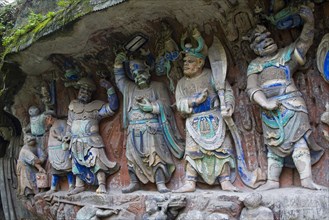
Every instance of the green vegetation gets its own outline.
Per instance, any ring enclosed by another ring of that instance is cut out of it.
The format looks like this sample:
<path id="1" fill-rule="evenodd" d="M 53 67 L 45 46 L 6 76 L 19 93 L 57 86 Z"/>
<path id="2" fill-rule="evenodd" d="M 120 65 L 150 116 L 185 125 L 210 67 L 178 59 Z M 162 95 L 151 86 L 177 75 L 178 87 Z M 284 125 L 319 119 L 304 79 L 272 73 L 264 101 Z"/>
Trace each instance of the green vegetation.
<path id="1" fill-rule="evenodd" d="M 59 10 L 55 11 L 48 11 L 46 15 L 36 14 L 32 10 L 28 16 L 28 22 L 24 25 L 20 27 L 16 27 L 10 30 L 7 29 L 2 40 L 2 45 L 5 47 L 9 47 L 13 48 L 17 47 L 20 43 L 24 43 L 21 38 L 27 34 L 31 34 L 30 38 L 36 34 L 41 31 L 46 27 L 49 22 L 55 22 L 59 23 L 59 26 L 64 25 L 68 22 L 72 21 L 72 20 L 81 16 L 91 11 L 91 8 L 86 11 L 85 10 L 81 13 L 80 11 L 75 14 L 70 13 L 76 9 L 79 3 L 90 2 L 86 0 L 60 0 L 56 3 L 59 7 Z M 6 29 L 3 24 L 0 23 L 0 37 L 1 35 L 1 31 Z"/>
<path id="2" fill-rule="evenodd" d="M 13 29 L 9 35 L 10 36 L 7 36 L 3 37 L 2 45 L 6 47 L 7 46 L 8 46 L 12 43 L 14 43 L 22 36 L 32 30 L 43 21 L 45 20 L 46 16 L 44 16 L 40 14 L 36 14 L 32 12 L 31 12 L 28 17 L 28 21 L 26 25 L 22 27 L 15 29 Z"/>
<path id="3" fill-rule="evenodd" d="M 58 6 L 65 8 L 77 2 L 77 0 L 59 0 L 57 3 Z"/>
<path id="4" fill-rule="evenodd" d="M 41 14 L 31 11 L 27 17 L 26 22 L 20 26 L 14 26 L 13 24 L 15 20 L 12 15 L 8 20 L 8 16 L 4 16 L 9 11 L 13 8 L 0 9 L 0 42 L 1 40 L 0 49 L 0 69 L 2 65 L 3 60 L 8 53 L 21 50 L 21 49 L 26 47 L 41 37 L 46 33 L 49 33 L 82 16 L 92 11 L 92 8 L 89 3 L 89 0 L 59 0 L 57 3 L 57 11 L 49 11 L 45 14 Z"/>
<path id="5" fill-rule="evenodd" d="M 8 5 L 1 8 L 0 9 L 0 41 L 7 28 L 11 29 L 13 26 L 13 22 L 11 20 L 13 12 L 12 8 Z"/>
<path id="6" fill-rule="evenodd" d="M 7 5 L 3 7 L 0 7 L 0 99 L 7 87 L 3 85 L 7 75 L 2 72 L 5 57 L 10 53 L 17 52 L 29 46 L 40 38 L 59 29 L 78 18 L 91 12 L 93 8 L 90 4 L 90 0 L 57 0 L 57 7 L 52 7 L 46 11 L 41 13 L 37 13 L 32 9 L 24 18 L 17 22 L 18 13 L 21 13 L 25 6 L 26 0 L 21 0 L 20 2 L 14 5 Z M 22 21 L 22 23 L 18 22 Z"/>

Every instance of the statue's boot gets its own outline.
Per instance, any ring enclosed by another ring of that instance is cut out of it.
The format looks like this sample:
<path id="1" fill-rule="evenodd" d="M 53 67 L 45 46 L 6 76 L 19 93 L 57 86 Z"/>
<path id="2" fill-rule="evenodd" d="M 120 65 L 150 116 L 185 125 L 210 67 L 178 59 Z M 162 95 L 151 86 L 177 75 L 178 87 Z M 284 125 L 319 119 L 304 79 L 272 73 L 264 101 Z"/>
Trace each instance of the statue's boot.
<path id="1" fill-rule="evenodd" d="M 292 157 L 294 161 L 296 167 L 300 175 L 301 183 L 302 186 L 309 189 L 320 190 L 325 190 L 329 188 L 322 186 L 315 183 L 314 182 L 312 178 L 311 163 L 309 148 L 307 147 L 303 147 L 305 148 L 299 148 L 294 151 Z"/>
<path id="2" fill-rule="evenodd" d="M 225 181 L 220 182 L 222 190 L 227 191 L 236 192 L 240 192 L 241 190 L 236 187 L 228 180 L 223 180 Z"/>
<path id="3" fill-rule="evenodd" d="M 189 162 L 186 164 L 186 168 L 185 181 L 184 185 L 178 189 L 177 189 L 172 192 L 177 193 L 193 192 L 196 190 L 196 186 L 197 176 L 198 175 L 196 170 L 192 167 L 192 166 Z"/>
<path id="4" fill-rule="evenodd" d="M 74 195 L 82 192 L 86 190 L 85 189 L 84 183 L 77 175 L 76 177 L 76 185 L 75 189 L 72 190 L 67 193 L 68 196 Z"/>
<path id="5" fill-rule="evenodd" d="M 97 194 L 102 194 L 106 193 L 106 187 L 105 185 L 106 181 L 106 177 L 104 172 L 103 171 L 99 171 L 97 174 L 97 178 L 99 185 L 99 186 L 96 191 Z"/>
<path id="6" fill-rule="evenodd" d="M 51 188 L 50 190 L 46 192 L 46 194 L 42 197 L 47 201 L 51 201 L 51 200 L 53 197 L 53 195 L 51 195 L 57 191 L 58 190 L 54 189 Z"/>
<path id="7" fill-rule="evenodd" d="M 60 177 L 57 175 L 53 174 L 52 176 L 51 187 L 49 191 L 47 191 L 44 197 L 47 201 L 47 199 L 49 200 L 51 199 L 51 195 L 55 192 L 56 192 L 56 187 L 58 183 Z"/>
<path id="8" fill-rule="evenodd" d="M 128 169 L 128 171 L 130 178 L 130 182 L 129 186 L 125 187 L 127 188 L 122 189 L 122 193 L 130 193 L 136 191 L 140 189 L 140 180 L 139 182 L 138 178 L 132 169 Z"/>
<path id="9" fill-rule="evenodd" d="M 178 190 L 173 190 L 174 193 L 178 193 L 193 192 L 196 190 L 196 182 L 191 180 L 186 180 L 183 186 L 177 189 Z"/>
<path id="10" fill-rule="evenodd" d="M 258 191 L 262 191 L 279 188 L 279 178 L 282 170 L 283 164 L 283 158 L 273 154 L 271 154 L 268 158 L 268 179 L 266 183 L 258 188 L 257 189 Z"/>
<path id="11" fill-rule="evenodd" d="M 155 180 L 157 187 L 157 188 L 160 193 L 165 193 L 170 192 L 170 189 L 167 188 L 165 184 L 165 176 L 162 169 L 158 168 L 155 175 Z"/>
<path id="12" fill-rule="evenodd" d="M 74 195 L 82 192 L 85 191 L 85 187 L 83 186 L 76 186 L 75 188 L 67 193 L 68 196 Z"/>
<path id="13" fill-rule="evenodd" d="M 69 186 L 69 191 L 72 191 L 73 190 L 75 186 L 74 185 L 74 176 L 72 172 L 68 172 L 67 175 L 68 182 Z"/>
<path id="14" fill-rule="evenodd" d="M 228 163 L 225 163 L 223 167 L 222 171 L 218 179 L 221 185 L 222 190 L 227 191 L 228 191 L 236 192 L 241 191 L 231 183 L 230 178 L 230 167 Z"/>

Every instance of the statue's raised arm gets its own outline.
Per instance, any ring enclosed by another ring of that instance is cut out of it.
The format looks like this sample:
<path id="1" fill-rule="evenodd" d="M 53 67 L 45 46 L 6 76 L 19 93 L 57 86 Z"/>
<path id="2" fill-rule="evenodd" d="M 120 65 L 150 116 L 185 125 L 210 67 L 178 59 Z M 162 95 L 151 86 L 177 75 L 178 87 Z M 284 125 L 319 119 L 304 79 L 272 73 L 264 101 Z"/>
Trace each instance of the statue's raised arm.
<path id="1" fill-rule="evenodd" d="M 180 145 L 178 132 L 172 112 L 170 108 L 170 100 L 166 86 L 160 82 L 151 81 L 150 68 L 146 65 L 144 60 L 136 59 L 132 59 L 128 61 L 126 57 L 123 53 L 119 53 L 116 58 L 114 68 L 115 77 L 117 85 L 123 96 L 123 125 L 127 132 L 126 154 L 130 179 L 130 185 L 122 190 L 123 193 L 129 193 L 140 189 L 140 187 L 148 182 L 155 183 L 159 192 L 164 193 L 170 191 L 164 184 L 169 181 L 175 169 L 175 165 L 172 158 L 172 154 L 177 157 L 182 158 L 185 149 Z M 129 70 L 124 69 L 123 63 L 129 64 Z"/>

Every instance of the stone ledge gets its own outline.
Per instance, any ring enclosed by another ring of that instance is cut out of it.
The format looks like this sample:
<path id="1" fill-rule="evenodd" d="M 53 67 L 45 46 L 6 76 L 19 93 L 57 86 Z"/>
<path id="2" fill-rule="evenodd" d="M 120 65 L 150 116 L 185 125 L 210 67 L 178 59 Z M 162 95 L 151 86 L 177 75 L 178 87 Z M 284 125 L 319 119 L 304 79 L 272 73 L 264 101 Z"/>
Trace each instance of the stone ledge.
<path id="1" fill-rule="evenodd" d="M 139 191 L 128 194 L 123 194 L 118 191 L 111 191 L 107 194 L 99 195 L 93 192 L 85 192 L 68 197 L 65 192 L 61 191 L 53 194 L 52 202 L 47 202 L 43 197 L 45 193 L 41 193 L 35 196 L 35 205 L 31 211 L 39 217 L 45 219 L 76 219 L 76 215 L 79 209 L 84 206 L 92 206 L 97 209 L 105 210 L 108 209 L 112 210 L 116 213 L 107 218 L 101 219 L 142 219 L 145 212 L 145 200 L 165 201 L 171 198 L 181 197 L 186 199 L 186 207 L 181 209 L 176 219 L 190 219 L 191 215 L 196 218 L 201 219 L 215 219 L 209 215 L 217 212 L 216 219 L 226 219 L 217 217 L 223 215 L 231 219 L 238 219 L 244 206 L 240 199 L 255 191 L 241 192 L 227 192 L 216 190 L 202 190 L 198 189 L 195 193 L 169 193 L 163 194 L 153 191 Z M 262 205 L 269 208 L 273 211 L 275 218 L 283 220 L 288 219 L 329 219 L 328 211 L 329 209 L 329 191 L 316 191 L 295 187 L 293 188 L 284 188 L 262 192 L 258 192 L 263 196 Z"/>

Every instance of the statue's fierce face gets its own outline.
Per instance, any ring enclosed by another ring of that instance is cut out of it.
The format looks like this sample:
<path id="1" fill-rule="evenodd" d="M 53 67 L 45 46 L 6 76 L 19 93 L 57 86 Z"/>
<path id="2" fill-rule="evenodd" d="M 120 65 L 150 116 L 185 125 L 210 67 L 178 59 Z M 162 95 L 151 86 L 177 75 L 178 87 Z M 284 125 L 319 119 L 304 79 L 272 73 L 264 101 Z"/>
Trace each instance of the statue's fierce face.
<path id="1" fill-rule="evenodd" d="M 92 91 L 89 89 L 85 87 L 80 87 L 80 89 L 78 95 L 78 100 L 83 103 L 89 103 L 91 100 L 92 95 Z"/>
<path id="2" fill-rule="evenodd" d="M 198 58 L 194 56 L 188 55 L 187 54 L 184 58 L 184 75 L 189 78 L 194 77 L 202 73 L 203 65 L 204 65 L 204 61 L 202 58 Z"/>
<path id="3" fill-rule="evenodd" d="M 273 39 L 273 38 L 270 37 L 271 33 L 268 31 L 267 31 L 266 27 L 259 25 L 258 25 L 255 31 L 254 35 L 254 39 L 250 46 L 250 47 L 254 52 L 256 54 L 260 56 L 266 56 L 274 54 L 277 50 L 278 49 L 277 45 Z"/>
<path id="4" fill-rule="evenodd" d="M 253 49 L 255 54 L 259 55 L 260 56 L 267 56 L 275 53 L 276 52 L 278 48 L 277 45 L 272 38 L 266 38 L 255 47 Z"/>

